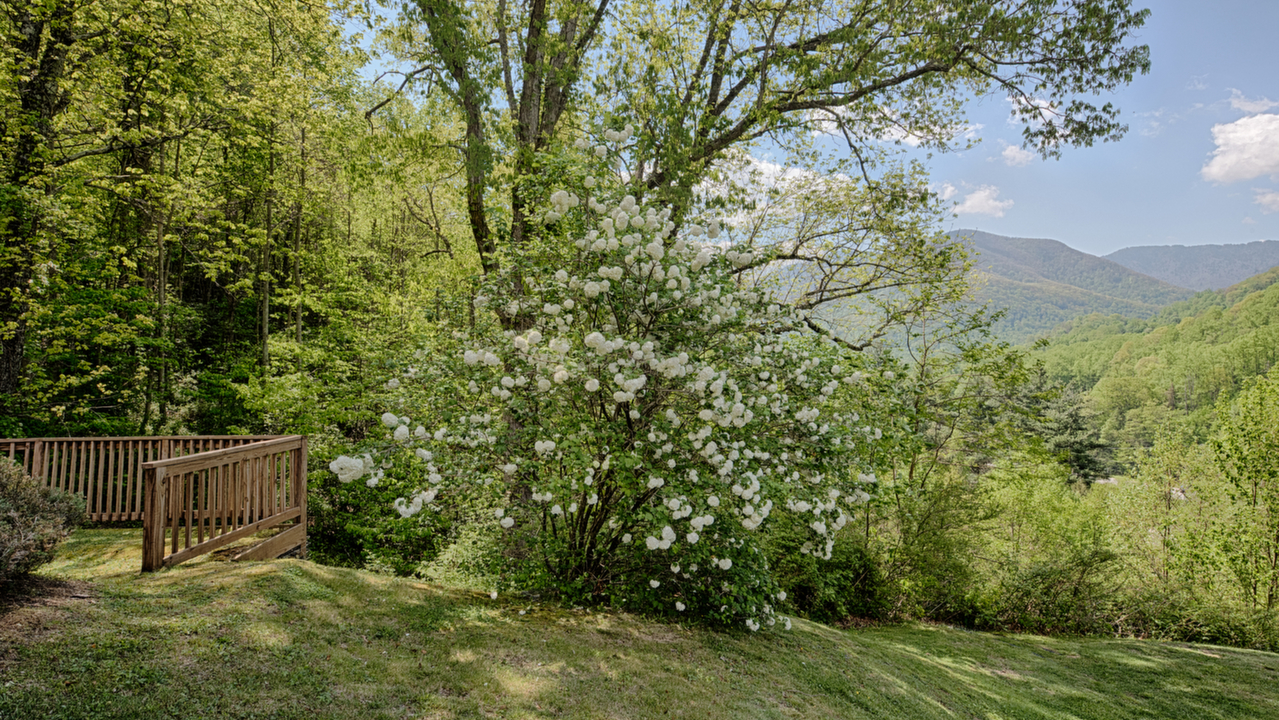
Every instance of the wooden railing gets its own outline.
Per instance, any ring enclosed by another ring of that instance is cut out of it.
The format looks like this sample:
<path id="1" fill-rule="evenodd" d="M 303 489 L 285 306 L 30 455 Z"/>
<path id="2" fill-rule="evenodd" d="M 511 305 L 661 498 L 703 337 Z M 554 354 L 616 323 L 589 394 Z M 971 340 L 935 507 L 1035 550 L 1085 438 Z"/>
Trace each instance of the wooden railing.
<path id="1" fill-rule="evenodd" d="M 235 447 L 142 463 L 144 494 L 144 541 L 142 570 L 149 571 L 173 565 L 270 528 L 293 522 L 292 526 L 232 558 L 236 560 L 272 558 L 298 546 L 305 549 L 306 531 L 307 444 L 304 436 L 289 436 Z"/>
<path id="2" fill-rule="evenodd" d="M 171 437 L 43 438 L 0 439 L 0 456 L 6 456 L 23 467 L 32 477 L 46 485 L 85 496 L 88 519 L 94 521 L 143 520 L 143 467 L 145 463 L 275 439 L 281 436 L 175 436 Z"/>
<path id="3" fill-rule="evenodd" d="M 144 529 L 143 571 L 155 570 L 185 561 L 261 531 L 291 523 L 290 527 L 234 556 L 234 560 L 269 559 L 300 546 L 305 551 L 306 533 L 307 444 L 304 436 L 185 436 L 169 437 L 0 439 L 0 457 L 7 456 L 42 484 L 85 496 L 88 519 L 101 522 L 142 520 Z"/>

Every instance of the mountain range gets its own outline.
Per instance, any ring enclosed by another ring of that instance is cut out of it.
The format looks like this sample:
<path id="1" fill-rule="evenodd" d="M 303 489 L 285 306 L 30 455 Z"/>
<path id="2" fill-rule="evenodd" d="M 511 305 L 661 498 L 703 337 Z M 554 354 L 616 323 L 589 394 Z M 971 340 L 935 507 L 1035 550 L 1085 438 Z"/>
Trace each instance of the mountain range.
<path id="1" fill-rule="evenodd" d="M 1181 287 L 1197 290 L 1215 290 L 1227 288 L 1249 277 L 1262 273 L 1279 264 L 1279 241 L 1264 240 L 1240 244 L 1185 246 L 1140 246 L 1124 248 L 1103 257 L 1127 268 Z"/>
<path id="2" fill-rule="evenodd" d="M 995 329 L 1000 336 L 1012 342 L 1026 342 L 1045 335 L 1060 323 L 1090 313 L 1115 314 L 1143 318 L 1155 315 L 1164 305 L 1191 298 L 1193 291 L 1132 270 L 1118 263 L 1073 249 L 1056 240 L 1033 238 L 1011 238 L 973 230 L 951 232 L 952 237 L 961 238 L 977 253 L 975 265 L 978 299 L 1006 313 Z"/>

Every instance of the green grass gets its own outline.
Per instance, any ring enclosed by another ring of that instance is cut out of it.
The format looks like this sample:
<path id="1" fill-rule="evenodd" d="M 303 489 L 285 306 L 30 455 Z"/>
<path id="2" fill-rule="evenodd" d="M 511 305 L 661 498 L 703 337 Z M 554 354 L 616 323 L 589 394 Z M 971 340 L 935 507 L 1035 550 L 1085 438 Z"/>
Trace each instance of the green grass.
<path id="1" fill-rule="evenodd" d="M 75 534 L 29 594 L 0 604 L 0 718 L 559 718 L 1125 718 L 1279 718 L 1279 654 L 1172 643 L 993 635 L 933 626 L 910 626 L 846 631 L 799 621 L 793 631 L 747 636 L 687 629 L 622 614 L 566 610 L 499 599 L 475 593 L 295 560 L 237 564 L 210 557 L 145 577 L 138 574 L 140 530 L 87 530 Z"/>

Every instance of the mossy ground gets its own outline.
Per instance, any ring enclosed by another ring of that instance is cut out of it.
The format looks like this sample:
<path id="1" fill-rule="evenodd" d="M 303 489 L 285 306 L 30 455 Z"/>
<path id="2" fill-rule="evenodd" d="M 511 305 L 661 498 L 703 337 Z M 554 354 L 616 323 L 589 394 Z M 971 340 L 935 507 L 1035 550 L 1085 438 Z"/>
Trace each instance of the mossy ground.
<path id="1" fill-rule="evenodd" d="M 209 557 L 155 574 L 139 575 L 140 530 L 78 531 L 29 588 L 0 602 L 0 719 L 56 718 L 734 718 L 1279 718 L 1279 654 L 1174 643 L 995 635 L 919 625 L 850 631 L 799 621 L 792 632 L 735 635 L 683 628 L 623 614 L 564 610 L 408 580 L 290 560 L 240 564 Z"/>

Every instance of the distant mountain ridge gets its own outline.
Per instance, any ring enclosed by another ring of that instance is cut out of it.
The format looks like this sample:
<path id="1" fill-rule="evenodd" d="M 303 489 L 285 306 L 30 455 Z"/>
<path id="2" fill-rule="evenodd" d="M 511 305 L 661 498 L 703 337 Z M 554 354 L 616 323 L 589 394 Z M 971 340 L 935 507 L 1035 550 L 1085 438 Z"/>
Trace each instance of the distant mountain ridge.
<path id="1" fill-rule="evenodd" d="M 1226 288 L 1279 265 L 1279 241 L 1263 240 L 1240 244 L 1181 246 L 1140 246 L 1124 248 L 1103 257 L 1127 268 L 1170 283 L 1195 290 L 1217 290 Z"/>
<path id="2" fill-rule="evenodd" d="M 975 265 L 978 276 L 978 299 L 990 303 L 993 308 L 1006 310 L 1006 316 L 994 329 L 1000 336 L 1012 342 L 1024 342 L 1045 335 L 1060 323 L 1091 313 L 1114 314 L 1143 318 L 1156 314 L 1163 306 L 1192 297 L 1194 292 L 1130 269 L 1112 261 L 1075 250 L 1058 241 L 1035 238 L 1011 238 L 973 230 L 960 230 L 949 233 L 951 237 L 964 239 L 977 253 Z"/>

